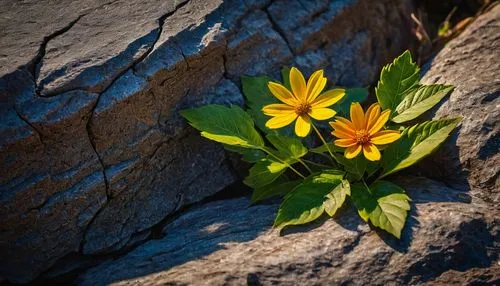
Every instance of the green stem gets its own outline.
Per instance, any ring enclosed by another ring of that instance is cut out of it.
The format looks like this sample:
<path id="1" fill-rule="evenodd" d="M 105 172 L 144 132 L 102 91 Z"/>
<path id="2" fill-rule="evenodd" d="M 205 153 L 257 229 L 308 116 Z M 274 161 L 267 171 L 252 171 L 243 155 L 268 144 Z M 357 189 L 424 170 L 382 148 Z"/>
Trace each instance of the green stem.
<path id="1" fill-rule="evenodd" d="M 371 190 L 366 183 L 364 179 L 361 179 L 361 180 L 370 194 L 372 194 Z"/>
<path id="2" fill-rule="evenodd" d="M 310 174 L 314 173 L 312 171 L 309 167 L 303 160 L 299 159 L 297 159 L 309 172 Z"/>
<path id="3" fill-rule="evenodd" d="M 311 124 L 313 128 L 317 134 L 318 136 L 326 147 L 331 157 L 335 159 L 336 160 L 334 156 L 333 155 L 332 150 L 331 152 L 330 148 L 325 140 L 317 128 L 312 122 Z"/>
<path id="4" fill-rule="evenodd" d="M 275 155 L 271 152 L 265 147 L 260 148 L 262 151 L 273 157 L 279 161 L 284 164 L 302 178 L 305 179 L 305 176 L 303 175 L 298 171 L 294 168 L 288 163 L 284 161 L 280 158 Z"/>
<path id="5" fill-rule="evenodd" d="M 303 161 L 313 165 L 319 166 L 320 167 L 331 168 L 331 166 L 326 165 L 319 163 L 314 162 L 309 160 L 305 160 L 305 158 Z M 327 158 L 331 159 L 330 157 Z"/>

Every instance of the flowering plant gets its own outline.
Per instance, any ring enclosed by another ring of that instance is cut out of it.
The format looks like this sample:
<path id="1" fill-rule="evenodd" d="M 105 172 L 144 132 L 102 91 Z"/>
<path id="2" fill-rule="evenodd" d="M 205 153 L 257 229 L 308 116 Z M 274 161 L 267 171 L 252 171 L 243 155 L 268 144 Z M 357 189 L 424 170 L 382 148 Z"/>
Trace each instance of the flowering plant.
<path id="1" fill-rule="evenodd" d="M 337 88 L 324 91 L 327 81 L 322 70 L 314 72 L 307 81 L 297 68 L 286 68 L 282 70 L 283 83 L 278 83 L 267 77 L 242 77 L 243 92 L 246 98 L 247 112 L 237 106 L 208 105 L 180 112 L 206 138 L 222 143 L 226 149 L 241 154 L 244 161 L 254 163 L 243 183 L 253 188 L 252 203 L 276 196 L 284 197 L 273 226 L 280 227 L 303 224 L 313 221 L 325 214 L 334 217 L 349 197 L 357 209 L 361 218 L 399 238 L 403 229 L 410 206 L 410 199 L 402 188 L 384 178 L 416 163 L 436 150 L 459 123 L 459 119 L 443 119 L 416 123 L 415 119 L 434 106 L 453 90 L 453 86 L 436 84 L 424 85 L 419 83 L 419 67 L 412 61 L 411 54 L 407 51 L 383 68 L 375 91 L 377 99 L 365 112 L 360 104 L 368 95 L 368 90 L 361 88 L 347 89 Z M 330 120 L 332 140 L 326 141 L 316 123 L 325 120 Z M 302 139 L 310 135 L 312 130 L 323 144 L 318 147 L 308 149 Z"/>

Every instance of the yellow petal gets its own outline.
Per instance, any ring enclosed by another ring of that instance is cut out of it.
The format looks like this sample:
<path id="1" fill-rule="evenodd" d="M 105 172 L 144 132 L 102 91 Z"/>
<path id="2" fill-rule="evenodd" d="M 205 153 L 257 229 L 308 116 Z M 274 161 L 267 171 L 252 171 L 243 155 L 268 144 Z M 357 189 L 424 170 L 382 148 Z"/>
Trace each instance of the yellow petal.
<path id="1" fill-rule="evenodd" d="M 310 131 L 311 127 L 311 122 L 309 117 L 307 116 L 299 116 L 297 119 L 295 126 L 295 131 L 296 135 L 300 137 L 304 137 L 308 135 Z"/>
<path id="2" fill-rule="evenodd" d="M 365 128 L 365 118 L 363 110 L 361 106 L 357 101 L 356 103 L 352 103 L 350 107 L 350 114 L 353 125 L 355 126 L 356 130 L 360 130 Z"/>
<path id="3" fill-rule="evenodd" d="M 328 107 L 336 103 L 343 98 L 345 94 L 345 90 L 343 89 L 331 89 L 333 90 L 329 90 L 322 94 L 313 101 L 312 100 L 311 105 L 314 107 Z"/>
<path id="4" fill-rule="evenodd" d="M 399 132 L 394 130 L 383 130 L 385 131 L 380 131 L 373 135 L 370 140 L 373 144 L 380 145 L 388 144 L 393 142 L 400 138 L 400 136 L 401 136 Z"/>
<path id="5" fill-rule="evenodd" d="M 313 102 L 323 90 L 325 88 L 327 81 L 328 80 L 324 77 L 322 76 L 318 78 L 314 84 L 313 86 L 311 82 L 311 87 L 308 87 L 308 100 L 309 102 Z"/>
<path id="6" fill-rule="evenodd" d="M 354 139 L 355 137 L 350 134 L 343 132 L 335 130 L 331 132 L 331 134 L 338 138 L 345 139 Z"/>
<path id="7" fill-rule="evenodd" d="M 351 159 L 359 155 L 362 149 L 362 145 L 357 144 L 352 146 L 351 146 L 345 149 L 344 154 L 344 155 L 347 159 Z"/>
<path id="8" fill-rule="evenodd" d="M 270 128 L 271 129 L 277 129 L 288 125 L 294 121 L 297 117 L 296 113 L 292 113 L 290 114 L 277 116 L 270 119 L 266 122 L 266 127 Z"/>
<path id="9" fill-rule="evenodd" d="M 376 161 L 380 160 L 381 156 L 380 152 L 379 151 L 375 145 L 371 144 L 366 144 L 364 145 L 363 146 L 363 151 L 364 155 L 368 160 L 372 161 Z"/>
<path id="10" fill-rule="evenodd" d="M 318 83 L 318 82 L 324 78 L 323 75 L 323 70 L 317 70 L 319 71 L 315 71 L 310 77 L 307 82 L 307 97 L 309 102 L 311 102 L 311 98 L 313 94 L 313 91 Z"/>
<path id="11" fill-rule="evenodd" d="M 354 133 L 356 131 L 355 127 L 353 123 L 347 119 L 339 116 L 336 117 L 336 122 L 340 122 L 348 126 L 349 128 L 349 129 L 353 130 Z"/>
<path id="12" fill-rule="evenodd" d="M 332 118 L 336 113 L 334 110 L 327 108 L 314 108 L 314 106 L 308 114 L 311 117 L 317 120 L 324 120 Z"/>
<path id="13" fill-rule="evenodd" d="M 349 147 L 353 146 L 357 144 L 357 142 L 351 139 L 338 139 L 334 141 L 334 144 L 339 147 Z"/>
<path id="14" fill-rule="evenodd" d="M 376 120 L 380 115 L 381 109 L 379 104 L 377 103 L 375 103 L 371 105 L 367 111 L 365 116 L 366 120 L 366 129 L 368 129 L 368 130 L 375 124 Z"/>
<path id="15" fill-rule="evenodd" d="M 386 110 L 382 112 L 373 125 L 369 130 L 368 128 L 368 133 L 371 135 L 373 135 L 383 128 L 389 119 L 391 112 L 390 110 Z"/>
<path id="16" fill-rule="evenodd" d="M 284 104 L 271 104 L 263 107 L 262 110 L 265 115 L 272 116 L 278 116 L 293 113 L 295 113 L 295 107 Z"/>
<path id="17" fill-rule="evenodd" d="M 334 122 L 330 122 L 330 124 L 334 129 L 336 131 L 351 135 L 351 136 L 355 136 L 355 130 L 351 129 L 348 125 L 342 122 L 338 121 Z"/>
<path id="18" fill-rule="evenodd" d="M 272 94 L 278 99 L 284 103 L 289 105 L 294 106 L 299 103 L 298 102 L 297 100 L 294 96 L 287 88 L 282 85 L 278 83 L 272 82 L 268 82 L 268 87 Z"/>
<path id="19" fill-rule="evenodd" d="M 298 99 L 303 102 L 305 102 L 307 97 L 306 90 L 306 84 L 305 79 L 301 72 L 296 68 L 292 67 L 290 71 L 290 76 L 289 74 L 291 88 L 293 93 L 296 97 Z"/>

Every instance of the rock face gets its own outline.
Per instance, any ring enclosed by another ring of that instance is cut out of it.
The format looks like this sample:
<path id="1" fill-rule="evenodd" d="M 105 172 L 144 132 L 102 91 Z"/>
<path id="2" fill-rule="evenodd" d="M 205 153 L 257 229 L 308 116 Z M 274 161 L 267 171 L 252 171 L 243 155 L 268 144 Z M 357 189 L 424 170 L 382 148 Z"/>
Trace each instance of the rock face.
<path id="1" fill-rule="evenodd" d="M 498 74 L 500 67 L 500 5 L 497 6 L 474 22 L 456 39 L 447 44 L 443 50 L 432 60 L 422 82 L 431 83 L 441 83 L 454 84 L 456 88 L 449 98 L 435 111 L 434 118 L 453 117 L 462 117 L 461 129 L 440 149 L 437 155 L 420 165 L 420 171 L 427 176 L 442 178 L 455 187 L 463 189 L 471 189 L 472 195 L 498 206 L 500 202 L 500 97 L 500 78 Z"/>
<path id="2" fill-rule="evenodd" d="M 70 1 L 28 1 L 0 0 L 2 15 L 0 19 L 0 182 L 0 276 L 14 282 L 28 282 L 56 263 L 74 255 L 86 256 L 104 254 L 120 250 L 147 238 L 151 228 L 182 206 L 196 202 L 222 189 L 238 179 L 221 147 L 203 140 L 179 118 L 178 110 L 207 103 L 242 104 L 242 96 L 239 90 L 239 77 L 244 74 L 277 73 L 282 65 L 296 65 L 308 73 L 322 67 L 330 79 L 340 85 L 367 85 L 375 81 L 379 68 L 401 52 L 410 33 L 406 18 L 409 12 L 411 0 L 383 1 L 353 0 L 308 2 L 297 0 L 195 0 L 173 1 L 156 0 Z"/>
<path id="3" fill-rule="evenodd" d="M 451 277 L 460 284 L 468 283 L 497 283 L 500 278 L 500 267 L 497 263 L 500 244 L 500 211 L 491 212 L 486 205 L 474 205 L 458 202 L 461 192 L 447 187 L 441 183 L 418 177 L 399 178 L 398 183 L 405 187 L 414 203 L 400 241 L 386 234 L 373 232 L 359 217 L 353 207 L 344 208 L 341 217 L 301 228 L 294 228 L 280 236 L 277 230 L 270 229 L 278 207 L 276 203 L 251 206 L 248 198 L 219 201 L 191 209 L 163 229 L 164 238 L 147 242 L 122 258 L 102 264 L 88 271 L 77 280 L 79 285 L 193 285 L 344 285 L 420 284 L 434 281 L 447 283 Z"/>

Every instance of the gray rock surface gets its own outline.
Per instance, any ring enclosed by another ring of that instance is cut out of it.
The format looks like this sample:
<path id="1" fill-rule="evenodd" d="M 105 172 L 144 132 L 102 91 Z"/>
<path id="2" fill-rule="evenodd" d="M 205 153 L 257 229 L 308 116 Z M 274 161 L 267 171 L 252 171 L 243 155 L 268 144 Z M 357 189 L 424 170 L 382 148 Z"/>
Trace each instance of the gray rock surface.
<path id="1" fill-rule="evenodd" d="M 411 0 L 384 1 L 352 0 L 311 2 L 302 1 L 200 0 L 178 1 L 140 0 L 91 1 L 28 1 L 0 0 L 2 15 L 0 19 L 0 182 L 0 276 L 15 282 L 28 282 L 59 261 L 66 262 L 73 256 L 91 256 L 118 251 L 146 239 L 150 229 L 184 205 L 196 202 L 219 191 L 238 179 L 221 146 L 201 139 L 177 114 L 180 109 L 209 103 L 242 104 L 239 77 L 244 74 L 278 73 L 282 65 L 297 65 L 307 73 L 322 67 L 332 82 L 341 85 L 368 85 L 376 80 L 378 70 L 406 47 L 405 40 L 410 34 L 407 23 Z"/>
<path id="2" fill-rule="evenodd" d="M 282 236 L 271 227 L 279 204 L 273 203 L 250 206 L 250 200 L 246 198 L 218 201 L 190 209 L 163 229 L 164 238 L 147 242 L 121 258 L 104 263 L 87 271 L 77 281 L 78 285 L 290 285 L 381 285 L 385 284 L 398 285 L 433 283 L 455 281 L 459 283 L 498 283 L 500 276 L 500 267 L 498 263 L 500 242 L 500 210 L 491 211 L 487 205 L 461 203 L 458 198 L 463 194 L 435 181 L 419 177 L 401 177 L 396 181 L 407 190 L 414 203 L 400 241 L 387 234 L 373 230 L 361 220 L 352 206 L 348 207 L 336 218 L 300 228 L 285 229 Z"/>
<path id="3" fill-rule="evenodd" d="M 489 202 L 498 207 L 500 202 L 500 77 L 497 73 L 500 69 L 500 6 L 498 5 L 490 11 L 477 19 L 457 38 L 448 43 L 431 62 L 423 79 L 425 83 L 441 83 L 452 84 L 457 87 L 453 92 L 434 113 L 434 118 L 443 118 L 462 117 L 460 128 L 435 156 L 421 164 L 419 169 L 427 176 L 445 179 L 450 184 L 457 188 L 470 189 L 473 196 Z"/>

